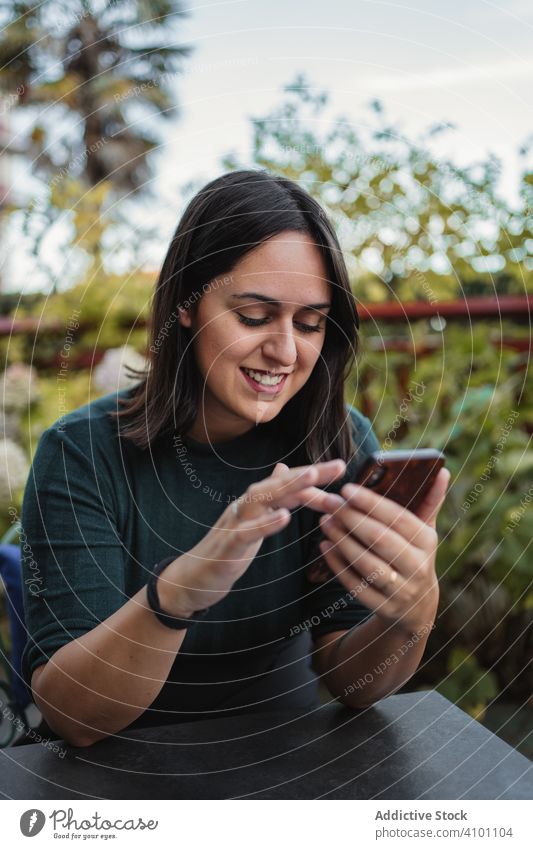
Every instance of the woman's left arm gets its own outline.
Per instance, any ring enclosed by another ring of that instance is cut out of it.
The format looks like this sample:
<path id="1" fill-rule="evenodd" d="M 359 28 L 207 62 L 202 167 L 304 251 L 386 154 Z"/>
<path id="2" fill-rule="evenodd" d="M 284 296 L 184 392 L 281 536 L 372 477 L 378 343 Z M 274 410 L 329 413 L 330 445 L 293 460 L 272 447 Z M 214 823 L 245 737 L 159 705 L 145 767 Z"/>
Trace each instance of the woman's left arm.
<path id="1" fill-rule="evenodd" d="M 416 514 L 360 485 L 346 484 L 341 491 L 342 497 L 331 495 L 330 513 L 321 518 L 320 525 L 327 540 L 319 546 L 331 570 L 348 591 L 374 613 L 373 617 L 350 631 L 328 633 L 315 641 L 314 668 L 320 674 L 334 697 L 355 708 L 363 708 L 399 689 L 414 674 L 421 660 L 428 637 L 433 627 L 438 605 L 439 591 L 435 567 L 437 545 L 436 518 L 444 500 L 450 476 L 448 470 L 442 469 L 428 495 Z"/>

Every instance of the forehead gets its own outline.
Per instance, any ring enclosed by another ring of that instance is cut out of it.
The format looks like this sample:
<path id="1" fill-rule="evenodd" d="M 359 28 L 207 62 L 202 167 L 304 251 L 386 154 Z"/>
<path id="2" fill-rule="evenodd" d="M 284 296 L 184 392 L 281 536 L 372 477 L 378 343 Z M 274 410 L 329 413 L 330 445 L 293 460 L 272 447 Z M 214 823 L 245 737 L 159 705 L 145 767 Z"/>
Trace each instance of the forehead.
<path id="1" fill-rule="evenodd" d="M 296 232 L 286 232 L 270 239 L 248 253 L 234 266 L 225 294 L 230 300 L 235 300 L 235 295 L 251 291 L 260 292 L 281 302 L 308 303 L 330 302 L 331 295 L 326 263 L 321 251 L 307 234 Z"/>

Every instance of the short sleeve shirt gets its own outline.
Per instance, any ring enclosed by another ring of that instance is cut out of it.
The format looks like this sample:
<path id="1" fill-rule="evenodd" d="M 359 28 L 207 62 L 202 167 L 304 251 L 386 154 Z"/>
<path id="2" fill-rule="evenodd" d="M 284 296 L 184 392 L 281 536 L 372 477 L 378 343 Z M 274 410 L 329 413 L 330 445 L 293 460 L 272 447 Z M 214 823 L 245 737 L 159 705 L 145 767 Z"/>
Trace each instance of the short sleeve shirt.
<path id="1" fill-rule="evenodd" d="M 172 554 L 176 557 L 197 545 L 231 502 L 243 494 L 250 484 L 270 476 L 277 462 L 288 462 L 286 448 L 273 432 L 258 424 L 241 437 L 222 443 L 206 444 L 175 434 L 160 438 L 144 451 L 120 435 L 117 422 L 111 415 L 124 391 L 100 398 L 66 416 L 42 434 L 24 493 L 22 520 L 24 536 L 23 569 L 27 642 L 23 657 L 23 675 L 29 685 L 34 668 L 48 661 L 59 648 L 95 628 L 129 600 L 146 582 L 156 563 Z M 323 633 L 355 627 L 371 615 L 332 575 L 320 584 L 309 578 L 317 555 L 319 513 L 303 506 L 292 511 L 290 524 L 276 535 L 265 539 L 255 558 L 224 599 L 210 608 L 207 618 L 189 628 L 160 694 L 134 726 L 197 718 L 209 715 L 316 703 L 316 677 L 309 666 L 312 640 Z M 336 493 L 347 480 L 352 480 L 364 459 L 379 446 L 369 421 L 352 407 L 346 407 L 357 449 L 344 478 L 326 488 Z"/>

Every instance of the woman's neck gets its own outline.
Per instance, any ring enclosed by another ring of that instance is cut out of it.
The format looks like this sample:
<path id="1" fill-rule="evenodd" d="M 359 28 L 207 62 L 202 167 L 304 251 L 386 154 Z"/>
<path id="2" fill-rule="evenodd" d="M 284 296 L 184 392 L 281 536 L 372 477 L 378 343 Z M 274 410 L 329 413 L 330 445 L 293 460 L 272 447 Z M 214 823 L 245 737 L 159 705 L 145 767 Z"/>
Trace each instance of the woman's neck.
<path id="1" fill-rule="evenodd" d="M 250 431 L 254 426 L 252 423 L 243 421 L 241 427 L 234 425 L 230 427 L 221 422 L 219 423 L 207 423 L 200 415 L 196 420 L 192 428 L 188 431 L 187 436 L 198 442 L 208 444 L 212 443 L 227 442 L 237 438 Z"/>

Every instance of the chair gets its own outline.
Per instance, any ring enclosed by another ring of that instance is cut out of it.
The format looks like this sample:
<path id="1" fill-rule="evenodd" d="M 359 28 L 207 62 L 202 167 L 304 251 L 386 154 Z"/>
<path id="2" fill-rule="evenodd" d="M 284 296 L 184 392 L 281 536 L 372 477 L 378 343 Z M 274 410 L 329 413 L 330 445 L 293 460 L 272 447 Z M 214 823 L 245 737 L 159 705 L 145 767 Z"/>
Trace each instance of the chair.
<path id="1" fill-rule="evenodd" d="M 20 524 L 15 522 L 0 541 L 0 590 L 3 586 L 8 616 L 10 648 L 8 650 L 0 629 L 0 666 L 2 674 L 0 678 L 0 749 L 9 745 L 17 738 L 18 732 L 26 730 L 28 726 L 25 710 L 31 701 L 31 694 L 23 680 L 21 662 L 26 636 L 24 621 L 20 548 L 11 542 L 20 534 Z"/>

